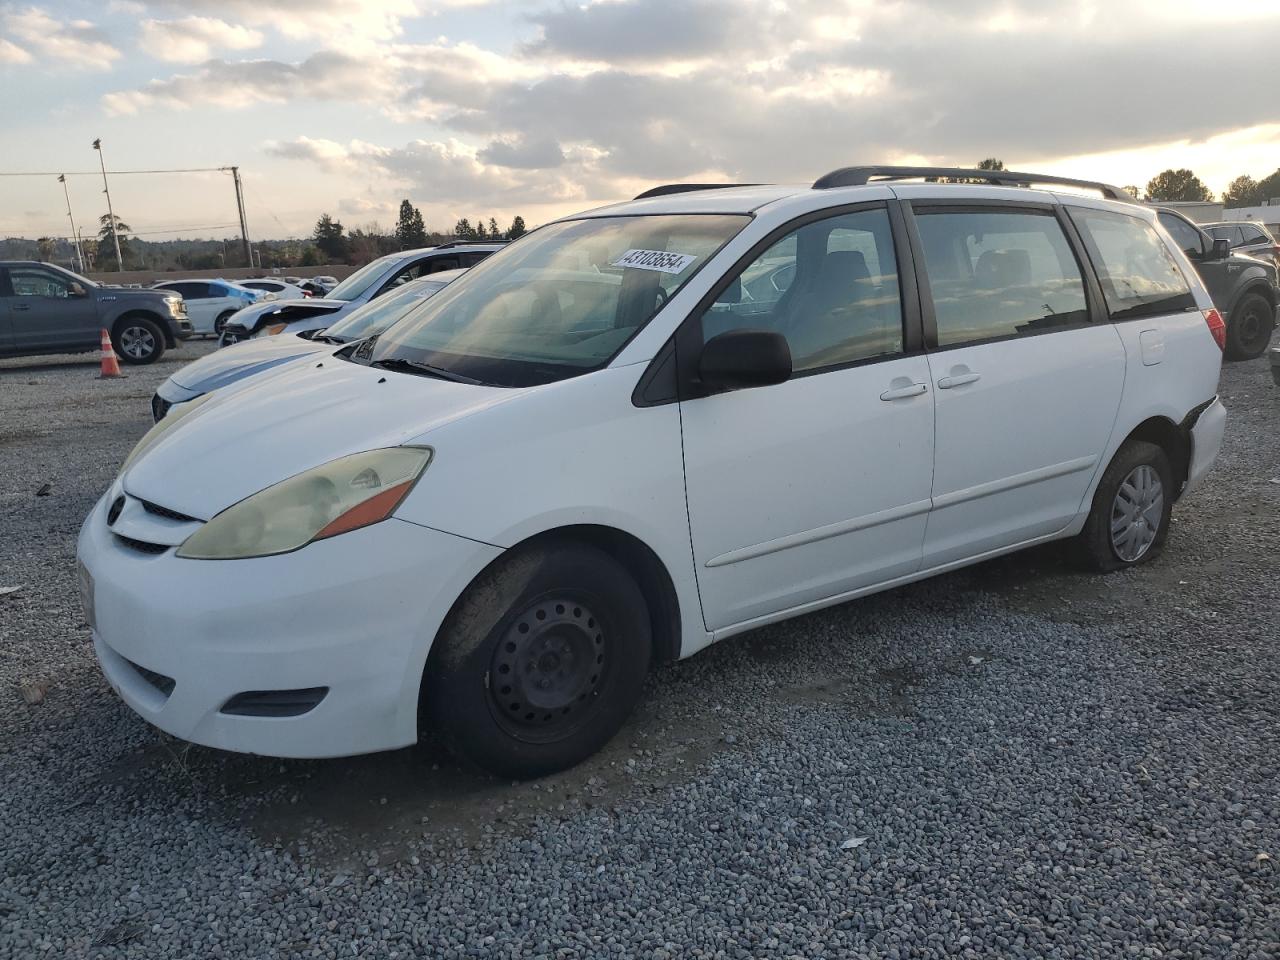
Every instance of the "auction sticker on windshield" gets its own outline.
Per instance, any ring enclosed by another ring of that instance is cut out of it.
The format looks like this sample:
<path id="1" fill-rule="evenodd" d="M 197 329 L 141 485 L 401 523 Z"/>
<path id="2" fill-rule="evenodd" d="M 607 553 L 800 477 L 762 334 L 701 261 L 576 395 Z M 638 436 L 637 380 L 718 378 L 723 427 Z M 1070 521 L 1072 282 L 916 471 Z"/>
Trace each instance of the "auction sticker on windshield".
<path id="1" fill-rule="evenodd" d="M 694 255 L 688 255 L 665 251 L 641 249 L 630 249 L 611 263 L 615 266 L 655 271 L 671 274 L 677 274 L 682 272 L 698 258 Z"/>

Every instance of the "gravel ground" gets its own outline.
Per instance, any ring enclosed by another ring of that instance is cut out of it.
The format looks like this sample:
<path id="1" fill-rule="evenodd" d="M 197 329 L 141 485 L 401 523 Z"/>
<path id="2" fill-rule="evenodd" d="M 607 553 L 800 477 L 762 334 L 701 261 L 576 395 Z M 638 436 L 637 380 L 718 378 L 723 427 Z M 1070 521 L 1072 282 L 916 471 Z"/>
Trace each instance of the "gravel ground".
<path id="1" fill-rule="evenodd" d="M 1225 368 L 1222 393 L 1231 413 L 1225 450 L 1207 486 L 1178 505 L 1169 548 L 1156 564 L 1102 579 L 1073 572 L 1053 549 L 1035 550 L 753 633 L 656 672 L 641 711 L 605 753 L 567 774 L 516 786 L 463 773 L 435 746 L 346 761 L 282 762 L 188 747 L 149 728 L 114 697 L 95 666 L 74 587 L 74 536 L 83 517 L 147 422 L 147 397 L 161 378 L 205 347 L 189 347 L 157 367 L 101 384 L 91 362 L 0 362 L 0 586 L 22 586 L 0 600 L 0 957 L 1019 957 L 1271 958 L 1280 956 L 1280 664 L 1275 563 L 1280 551 L 1280 397 L 1262 360 Z M 19 683 L 49 684 L 43 703 L 26 705 Z"/>

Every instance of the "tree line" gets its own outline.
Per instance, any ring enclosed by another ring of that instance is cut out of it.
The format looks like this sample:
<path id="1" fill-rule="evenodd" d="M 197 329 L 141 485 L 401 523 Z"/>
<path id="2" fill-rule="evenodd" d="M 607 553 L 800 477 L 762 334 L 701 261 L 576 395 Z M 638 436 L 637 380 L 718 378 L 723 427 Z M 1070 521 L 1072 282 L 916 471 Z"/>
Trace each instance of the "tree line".
<path id="1" fill-rule="evenodd" d="M 478 218 L 474 224 L 467 218 L 459 219 L 451 232 L 428 231 L 421 213 L 407 198 L 400 205 L 397 221 L 393 229 L 389 231 L 374 223 L 348 231 L 340 221 L 325 212 L 320 216 L 310 239 L 319 252 L 329 259 L 324 262 L 366 262 L 384 254 L 457 240 L 514 240 L 528 232 L 523 217 L 516 215 L 507 229 L 502 229 L 494 217 Z"/>

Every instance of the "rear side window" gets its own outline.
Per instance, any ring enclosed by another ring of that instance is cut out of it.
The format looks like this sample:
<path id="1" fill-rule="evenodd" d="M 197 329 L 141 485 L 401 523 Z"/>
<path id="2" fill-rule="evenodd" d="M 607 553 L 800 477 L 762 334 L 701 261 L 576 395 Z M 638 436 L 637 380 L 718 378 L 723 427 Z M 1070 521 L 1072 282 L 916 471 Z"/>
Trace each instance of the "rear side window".
<path id="1" fill-rule="evenodd" d="M 1089 315 L 1081 268 L 1054 213 L 1036 210 L 953 211 L 918 209 L 917 221 L 934 309 L 939 347 L 1005 338 L 1088 323 Z"/>
<path id="2" fill-rule="evenodd" d="M 1258 243 L 1269 242 L 1269 238 L 1260 228 L 1250 225 L 1242 225 L 1240 229 L 1242 234 L 1244 245 L 1250 245 Z"/>
<path id="3" fill-rule="evenodd" d="M 1153 227 L 1145 220 L 1119 213 L 1073 207 L 1069 212 L 1080 231 L 1097 272 L 1109 313 L 1113 319 L 1125 319 L 1198 309 L 1188 283 L 1165 244 Z"/>
<path id="4" fill-rule="evenodd" d="M 816 371 L 900 353 L 903 348 L 902 313 L 898 274 L 887 211 L 872 209 L 816 221 L 792 231 L 771 245 L 742 270 L 735 281 L 701 317 L 703 341 L 730 330 L 763 329 L 779 332 L 788 340 L 795 372 Z"/>

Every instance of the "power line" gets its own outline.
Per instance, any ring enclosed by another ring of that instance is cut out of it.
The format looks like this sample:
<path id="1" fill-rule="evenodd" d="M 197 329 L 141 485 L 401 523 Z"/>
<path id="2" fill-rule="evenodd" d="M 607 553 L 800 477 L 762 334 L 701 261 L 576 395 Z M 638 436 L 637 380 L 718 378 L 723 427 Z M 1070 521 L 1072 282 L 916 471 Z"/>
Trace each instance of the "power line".
<path id="1" fill-rule="evenodd" d="M 229 172 L 231 167 L 218 167 L 214 168 L 189 168 L 142 170 L 111 170 L 110 175 L 157 174 L 172 174 L 206 172 Z M 99 171 L 45 171 L 41 172 L 21 171 L 0 171 L 0 177 L 8 177 L 83 176 L 99 176 Z"/>
<path id="2" fill-rule="evenodd" d="M 189 232 L 220 229 L 230 229 L 238 227 L 238 223 L 227 223 L 225 224 L 218 224 L 194 226 L 184 226 L 138 231 L 131 230 L 124 233 L 125 237 L 147 236 L 180 232 Z M 68 236 L 49 234 L 45 234 L 44 237 L 55 240 L 72 241 L 74 238 Z M 193 238 L 193 242 L 198 242 L 205 238 Z M 221 242 L 221 239 L 215 239 L 208 242 Z M 7 238 L 11 239 L 28 239 L 26 238 Z M 96 234 L 92 238 L 97 239 Z"/>

